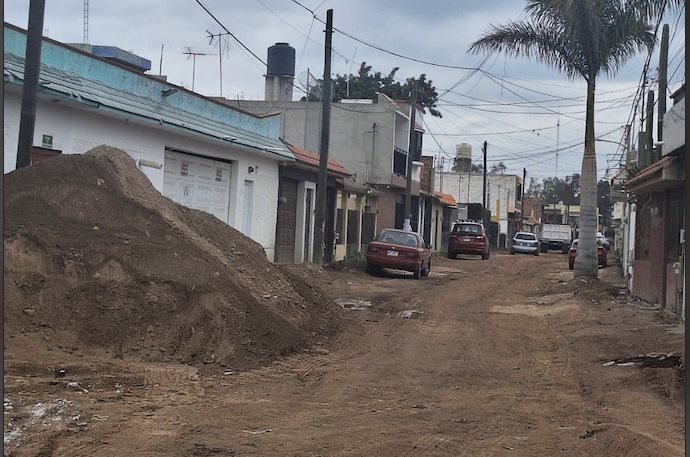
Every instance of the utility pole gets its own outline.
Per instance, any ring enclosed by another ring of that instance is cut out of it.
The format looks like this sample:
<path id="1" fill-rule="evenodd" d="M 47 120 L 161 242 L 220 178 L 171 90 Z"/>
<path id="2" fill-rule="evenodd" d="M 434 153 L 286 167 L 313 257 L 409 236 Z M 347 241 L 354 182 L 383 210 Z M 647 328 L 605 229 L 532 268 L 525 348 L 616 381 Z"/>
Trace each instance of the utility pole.
<path id="1" fill-rule="evenodd" d="M 524 217 L 525 219 L 524 205 L 525 201 L 524 201 L 526 182 L 526 168 L 523 168 L 523 181 L 521 191 L 521 230 L 524 230 Z"/>
<path id="2" fill-rule="evenodd" d="M 306 94 L 305 103 L 305 107 L 304 130 L 304 135 L 303 148 L 308 151 L 307 144 L 307 130 L 308 118 L 310 87 L 310 70 L 308 67 L 307 72 Z"/>
<path id="3" fill-rule="evenodd" d="M 31 162 L 36 112 L 36 100 L 40 68 L 40 63 L 45 4 L 45 0 L 30 0 L 25 60 L 25 64 L 20 121 L 16 167 L 17 169 L 29 166 Z"/>
<path id="4" fill-rule="evenodd" d="M 333 22 L 333 9 L 328 9 L 327 14 L 325 37 L 325 50 L 323 84 L 320 146 L 319 153 L 320 153 L 318 183 L 316 195 L 316 203 L 314 247 L 314 260 L 317 265 L 323 265 L 325 253 L 325 230 L 327 207 L 327 168 L 330 127 L 331 89 L 331 65 Z"/>
<path id="5" fill-rule="evenodd" d="M 470 166 L 468 172 L 467 194 L 467 200 L 468 206 L 470 203 L 470 182 L 471 180 L 472 164 L 470 160 Z M 468 207 L 468 212 L 469 210 L 469 205 Z"/>
<path id="6" fill-rule="evenodd" d="M 657 135 L 657 139 L 660 143 L 663 139 L 663 117 L 666 110 L 667 71 L 668 63 L 669 30 L 668 24 L 664 24 L 662 32 L 662 36 L 660 52 L 659 75 L 658 92 L 659 90 L 658 103 Z"/>
<path id="7" fill-rule="evenodd" d="M 630 163 L 631 159 L 631 129 L 632 125 L 628 123 L 625 127 L 625 137 L 624 144 L 626 155 L 626 159 L 625 164 L 626 166 Z"/>
<path id="8" fill-rule="evenodd" d="M 648 92 L 647 106 L 646 121 L 646 130 L 647 144 L 647 154 L 645 166 L 649 165 L 657 160 L 656 159 L 653 142 L 654 109 L 654 103 L 655 95 L 653 89 Z"/>
<path id="9" fill-rule="evenodd" d="M 374 158 L 375 152 L 375 142 L 377 126 L 376 122 L 374 122 L 372 126 L 372 146 L 371 159 L 372 169 L 373 167 Z M 369 170 L 368 161 L 364 161 L 367 167 L 365 175 L 365 179 L 368 184 L 369 181 L 369 175 L 368 177 Z"/>
<path id="10" fill-rule="evenodd" d="M 555 166 L 555 176 L 557 179 L 558 175 L 558 166 L 559 146 L 559 142 L 560 124 L 560 120 L 558 117 L 557 122 L 557 134 L 556 145 Z"/>
<path id="11" fill-rule="evenodd" d="M 457 175 L 458 181 L 458 197 L 457 202 L 460 203 L 461 201 L 461 192 L 462 180 L 461 182 L 462 177 L 458 171 Z"/>
<path id="12" fill-rule="evenodd" d="M 486 216 L 485 211 L 486 213 L 487 193 L 487 141 L 484 141 L 482 151 L 483 149 L 483 188 L 482 203 L 483 217 L 485 226 L 487 225 Z"/>
<path id="13" fill-rule="evenodd" d="M 440 177 L 440 192 L 443 193 L 443 188 L 444 170 L 444 165 L 445 157 L 441 157 Z"/>
<path id="14" fill-rule="evenodd" d="M 412 231 L 411 222 L 411 195 L 412 173 L 412 156 L 416 146 L 415 141 L 416 137 L 415 132 L 416 103 L 417 93 L 417 84 L 415 81 L 412 92 L 410 111 L 410 123 L 409 142 L 407 159 L 406 180 L 406 185 L 404 205 L 404 217 L 403 230 L 408 231 Z"/>

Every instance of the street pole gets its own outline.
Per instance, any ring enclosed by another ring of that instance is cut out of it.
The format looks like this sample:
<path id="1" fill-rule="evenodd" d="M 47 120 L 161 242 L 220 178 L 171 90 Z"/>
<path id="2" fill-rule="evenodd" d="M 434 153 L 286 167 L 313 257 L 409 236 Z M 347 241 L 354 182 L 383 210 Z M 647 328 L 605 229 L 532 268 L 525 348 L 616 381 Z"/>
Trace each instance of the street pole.
<path id="1" fill-rule="evenodd" d="M 483 190 L 482 200 L 483 210 L 482 218 L 485 226 L 487 226 L 486 214 L 487 184 L 487 141 L 484 141 L 483 144 Z"/>
<path id="2" fill-rule="evenodd" d="M 645 166 L 652 164 L 656 161 L 653 140 L 654 111 L 654 105 L 655 95 L 653 89 L 648 92 L 647 106 L 646 119 L 646 125 L 647 129 L 646 133 L 647 141 L 647 156 Z"/>
<path id="3" fill-rule="evenodd" d="M 319 171 L 316 198 L 315 230 L 314 239 L 314 260 L 316 264 L 320 266 L 324 264 L 325 246 L 325 227 L 327 208 L 327 168 L 330 126 L 331 90 L 331 62 L 332 44 L 333 24 L 333 9 L 328 9 L 327 14 L 325 37 L 325 50 L 323 84 L 321 126 Z"/>
<path id="4" fill-rule="evenodd" d="M 308 151 L 307 144 L 307 130 L 308 120 L 309 98 L 309 93 L 310 85 L 309 87 L 310 75 L 310 70 L 308 67 L 307 72 L 306 95 L 305 102 L 305 106 L 304 129 L 304 135 L 303 148 Z"/>
<path id="5" fill-rule="evenodd" d="M 409 142 L 407 159 L 406 184 L 404 206 L 404 217 L 403 230 L 408 231 L 412 231 L 411 222 L 411 195 L 412 173 L 412 157 L 415 146 L 415 124 L 417 89 L 417 84 L 415 81 L 412 92 L 410 111 L 410 123 Z"/>
<path id="6" fill-rule="evenodd" d="M 470 169 L 468 170 L 468 174 L 467 193 L 467 197 L 468 209 L 471 200 L 470 199 L 470 187 L 471 175 L 471 171 L 472 165 L 470 160 Z"/>
<path id="7" fill-rule="evenodd" d="M 668 56 L 669 36 L 669 28 L 668 24 L 664 24 L 662 32 L 662 36 L 660 52 L 659 74 L 658 93 L 658 108 L 657 131 L 657 139 L 660 143 L 663 139 L 663 118 L 666 111 L 666 101 L 667 79 Z"/>
<path id="8" fill-rule="evenodd" d="M 444 170 L 444 161 L 445 157 L 441 157 L 440 179 L 440 192 L 443 193 L 443 188 Z"/>
<path id="9" fill-rule="evenodd" d="M 44 20 L 45 0 L 30 0 L 25 61 L 25 65 L 21 109 L 17 156 L 15 169 L 30 166 L 35 126 L 36 108 L 36 103 L 40 66 L 43 24 Z"/>
<path id="10" fill-rule="evenodd" d="M 520 226 L 521 230 L 524 230 L 524 220 L 525 216 L 524 207 L 524 200 L 526 181 L 526 168 L 523 168 L 523 181 L 521 191 L 521 222 Z"/>

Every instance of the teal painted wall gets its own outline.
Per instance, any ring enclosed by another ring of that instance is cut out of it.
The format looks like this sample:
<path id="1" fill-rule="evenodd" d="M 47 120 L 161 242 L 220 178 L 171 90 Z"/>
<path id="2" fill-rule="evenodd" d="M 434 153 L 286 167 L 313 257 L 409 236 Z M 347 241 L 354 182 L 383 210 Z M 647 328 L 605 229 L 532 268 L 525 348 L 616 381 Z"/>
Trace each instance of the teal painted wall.
<path id="1" fill-rule="evenodd" d="M 41 64 L 91 80 L 100 82 L 114 89 L 129 93 L 143 99 L 151 100 L 153 112 L 161 104 L 192 114 L 212 119 L 218 122 L 276 140 L 280 137 L 280 118 L 276 116 L 260 119 L 186 91 L 181 87 L 155 80 L 79 52 L 69 47 L 44 39 L 41 54 Z M 24 58 L 26 46 L 26 34 L 4 25 L 4 53 L 11 54 Z M 180 90 L 171 96 L 163 97 L 161 91 L 174 87 Z"/>

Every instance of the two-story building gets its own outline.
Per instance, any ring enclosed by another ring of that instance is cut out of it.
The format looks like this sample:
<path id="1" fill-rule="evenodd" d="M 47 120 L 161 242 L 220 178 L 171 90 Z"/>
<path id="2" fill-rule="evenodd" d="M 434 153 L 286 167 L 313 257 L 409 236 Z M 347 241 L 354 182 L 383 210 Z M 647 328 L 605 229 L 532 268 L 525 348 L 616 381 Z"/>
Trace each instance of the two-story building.
<path id="1" fill-rule="evenodd" d="M 329 157 L 343 166 L 351 175 L 345 182 L 345 187 L 337 191 L 338 211 L 334 227 L 329 224 L 326 237 L 335 237 L 336 253 L 335 259 L 339 260 L 358 251 L 362 252 L 375 233 L 383 228 L 402 228 L 404 218 L 404 203 L 410 135 L 410 103 L 394 100 L 381 93 L 373 100 L 347 100 L 331 103 Z M 279 43 L 269 48 L 265 100 L 239 100 L 217 99 L 222 103 L 259 115 L 275 114 L 280 121 L 280 135 L 286 142 L 317 154 L 320 149 L 321 127 L 321 102 L 307 100 L 293 101 L 294 50 L 285 43 Z M 419 122 L 415 122 L 416 139 L 412 157 L 411 224 L 414 231 L 421 231 L 420 221 L 424 210 L 420 202 L 421 152 L 424 132 Z M 419 109 L 415 115 L 419 120 L 423 114 Z M 281 64 L 274 66 L 272 60 Z"/>

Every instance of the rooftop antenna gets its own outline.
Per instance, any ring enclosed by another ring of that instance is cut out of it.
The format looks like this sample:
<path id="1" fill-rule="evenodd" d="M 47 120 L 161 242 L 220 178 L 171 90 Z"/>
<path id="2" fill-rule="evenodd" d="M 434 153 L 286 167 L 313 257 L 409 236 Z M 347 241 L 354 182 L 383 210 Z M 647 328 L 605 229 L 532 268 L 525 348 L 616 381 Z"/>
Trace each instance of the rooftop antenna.
<path id="1" fill-rule="evenodd" d="M 83 11 L 83 42 L 84 44 L 88 44 L 88 32 L 89 10 L 89 0 L 84 0 Z"/>
<path id="2" fill-rule="evenodd" d="M 219 75 L 220 95 L 221 99 L 223 95 L 222 84 L 222 59 L 223 55 L 222 42 L 222 37 L 225 36 L 230 35 L 230 32 L 225 32 L 214 34 L 210 31 L 206 30 L 209 40 L 209 45 L 213 44 L 215 38 L 218 38 L 219 58 Z"/>
<path id="3" fill-rule="evenodd" d="M 183 54 L 187 55 L 187 60 L 192 59 L 193 63 L 192 87 L 191 91 L 194 91 L 195 77 L 195 65 L 196 57 L 199 56 L 205 56 L 210 54 L 197 52 L 192 51 L 190 47 L 186 47 L 186 51 L 183 52 Z"/>

